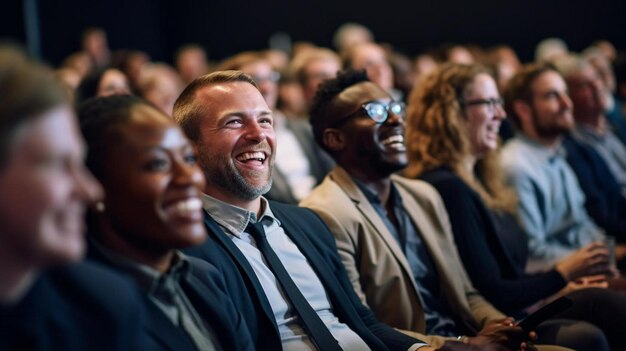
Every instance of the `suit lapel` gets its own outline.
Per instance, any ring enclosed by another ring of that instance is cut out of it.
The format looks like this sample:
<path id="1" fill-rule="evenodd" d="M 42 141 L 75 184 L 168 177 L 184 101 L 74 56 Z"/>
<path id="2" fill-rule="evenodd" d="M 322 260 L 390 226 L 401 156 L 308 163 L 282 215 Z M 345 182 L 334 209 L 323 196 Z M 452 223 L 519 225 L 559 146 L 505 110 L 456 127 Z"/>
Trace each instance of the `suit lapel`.
<path id="1" fill-rule="evenodd" d="M 300 228 L 299 226 L 292 221 L 291 216 L 286 215 L 278 207 L 272 207 L 272 210 L 280 221 L 285 232 L 298 247 L 318 276 L 325 288 L 331 292 L 328 296 L 335 297 L 344 296 L 345 292 L 341 288 L 336 281 L 335 274 L 329 268 L 328 264 L 320 255 L 306 235 Z M 347 299 L 341 298 L 339 299 L 344 301 Z M 334 301 L 335 307 L 337 302 Z"/>
<path id="2" fill-rule="evenodd" d="M 143 295 L 142 298 L 145 303 L 148 320 L 148 333 L 154 338 L 164 345 L 170 350 L 191 350 L 196 349 L 191 341 L 183 332 L 180 328 L 175 326 L 153 302 L 149 300 L 147 296 Z"/>
<path id="3" fill-rule="evenodd" d="M 238 269 L 241 273 L 244 279 L 249 281 L 255 289 L 256 297 L 257 295 L 267 318 L 272 321 L 277 331 L 278 329 L 271 306 L 259 281 L 253 269 L 250 265 L 247 260 L 241 252 L 228 236 L 208 214 L 205 214 L 205 223 L 209 230 L 209 234 L 222 246 L 235 263 Z"/>

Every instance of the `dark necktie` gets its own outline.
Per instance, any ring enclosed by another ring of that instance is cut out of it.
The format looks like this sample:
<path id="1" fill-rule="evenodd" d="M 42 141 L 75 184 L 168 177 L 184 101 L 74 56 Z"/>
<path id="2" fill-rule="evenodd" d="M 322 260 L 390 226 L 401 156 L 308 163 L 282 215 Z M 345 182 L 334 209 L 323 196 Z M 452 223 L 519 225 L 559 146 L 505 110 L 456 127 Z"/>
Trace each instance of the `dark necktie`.
<path id="1" fill-rule="evenodd" d="M 325 351 L 328 350 L 342 350 L 337 341 L 299 290 L 280 260 L 269 244 L 264 231 L 262 223 L 249 223 L 245 230 L 256 240 L 257 247 L 264 257 L 269 267 L 274 274 L 280 285 L 290 301 L 292 306 L 296 311 L 302 323 L 308 332 L 309 336 L 319 350 Z"/>

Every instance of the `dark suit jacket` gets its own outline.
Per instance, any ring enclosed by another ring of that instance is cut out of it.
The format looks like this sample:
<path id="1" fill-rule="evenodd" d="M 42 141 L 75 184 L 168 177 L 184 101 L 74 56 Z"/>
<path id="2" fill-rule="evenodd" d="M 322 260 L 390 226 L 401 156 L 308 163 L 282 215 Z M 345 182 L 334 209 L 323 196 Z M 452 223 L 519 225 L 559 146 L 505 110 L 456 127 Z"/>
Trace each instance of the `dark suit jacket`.
<path id="1" fill-rule="evenodd" d="M 457 248 L 464 266 L 474 285 L 488 301 L 502 311 L 511 315 L 519 315 L 521 309 L 553 294 L 567 284 L 557 271 L 553 269 L 549 271 L 535 274 L 525 274 L 524 270 L 527 258 L 527 244 L 525 235 L 516 223 L 507 222 L 505 218 L 498 218 L 483 202 L 478 193 L 473 190 L 457 175 L 450 168 L 442 167 L 423 173 L 420 178 L 430 183 L 439 192 L 447 210 Z"/>
<path id="2" fill-rule="evenodd" d="M 93 350 L 111 351 L 120 350 L 148 350 L 140 337 L 143 320 L 145 316 L 139 295 L 131 282 L 99 265 L 91 263 L 78 263 L 43 272 L 34 285 L 27 294 L 17 305 L 9 307 L 0 306 L 0 350 L 74 351 Z"/>
<path id="3" fill-rule="evenodd" d="M 297 120 L 287 120 L 287 129 L 293 133 L 301 147 L 306 157 L 310 167 L 311 175 L 315 177 L 317 185 L 321 182 L 329 171 L 334 167 L 334 162 L 329 155 L 318 146 L 313 137 L 310 124 L 305 120 L 301 121 Z M 284 174 L 275 166 L 272 175 L 272 187 L 265 197 L 272 200 L 296 205 L 298 202 L 291 190 Z"/>
<path id="4" fill-rule="evenodd" d="M 280 220 L 285 231 L 305 256 L 322 282 L 331 302 L 335 314 L 341 322 L 345 323 L 354 331 L 374 350 L 406 350 L 413 344 L 420 341 L 402 334 L 390 327 L 379 322 L 368 308 L 361 304 L 352 287 L 337 251 L 333 237 L 319 217 L 310 210 L 270 201 L 272 212 Z M 280 337 L 271 307 L 253 270 L 246 259 L 232 241 L 208 214 L 205 219 L 209 234 L 209 240 L 202 245 L 189 249 L 187 253 L 206 260 L 218 267 L 224 274 L 228 291 L 238 309 L 242 312 L 259 350 L 282 350 Z"/>
<path id="5" fill-rule="evenodd" d="M 190 265 L 189 269 L 181 279 L 181 286 L 190 301 L 198 313 L 211 327 L 216 337 L 224 350 L 253 350 L 254 347 L 246 325 L 241 315 L 235 308 L 226 292 L 224 282 L 218 270 L 209 263 L 192 257 L 188 257 Z M 150 343 L 149 350 L 167 350 L 176 351 L 189 350 L 193 351 L 197 350 L 191 339 L 186 335 L 184 331 L 174 325 L 154 303 L 143 293 L 142 298 L 147 314 L 148 319 L 146 335 L 146 342 Z M 89 253 L 90 258 L 109 265 L 109 261 L 97 251 L 92 249 Z"/>
<path id="6" fill-rule="evenodd" d="M 592 148 L 575 140 L 569 135 L 564 138 L 563 145 L 567 152 L 567 162 L 573 170 L 585 195 L 585 207 L 590 217 L 610 235 L 618 237 L 622 242 L 626 240 L 626 198 L 622 195 L 621 188 L 615 179 L 601 156 Z"/>

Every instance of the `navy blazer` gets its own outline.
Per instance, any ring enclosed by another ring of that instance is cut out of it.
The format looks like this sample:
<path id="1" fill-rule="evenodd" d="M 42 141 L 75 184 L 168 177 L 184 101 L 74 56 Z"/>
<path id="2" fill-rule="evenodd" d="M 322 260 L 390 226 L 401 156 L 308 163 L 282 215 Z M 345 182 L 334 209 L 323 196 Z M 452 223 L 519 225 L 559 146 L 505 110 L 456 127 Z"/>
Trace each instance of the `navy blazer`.
<path id="1" fill-rule="evenodd" d="M 618 237 L 620 241 L 626 241 L 626 199 L 622 194 L 622 189 L 613 176 L 605 162 L 597 152 L 589 146 L 575 140 L 568 134 L 563 141 L 563 145 L 567 152 L 567 162 L 573 170 L 585 195 L 585 207 L 590 217 L 610 235 Z"/>
<path id="2" fill-rule="evenodd" d="M 93 263 L 82 262 L 58 268 L 42 273 L 30 290 L 17 305 L 8 307 L 0 305 L 0 350 L 75 351 L 91 350 L 118 351 L 149 350 L 143 342 L 140 331 L 145 316 L 139 295 L 131 282 L 101 266 Z"/>
<path id="3" fill-rule="evenodd" d="M 327 227 L 315 213 L 310 210 L 270 201 L 272 212 L 280 221 L 284 230 L 302 252 L 320 279 L 328 295 L 335 314 L 341 322 L 345 323 L 365 341 L 372 350 L 405 350 L 415 343 L 421 342 L 377 321 L 371 310 L 362 304 L 353 290 L 336 248 L 335 242 Z M 244 316 L 258 350 L 281 350 L 282 346 L 278 328 L 269 302 L 252 268 L 246 259 L 230 238 L 209 215 L 205 215 L 205 223 L 209 232 L 209 239 L 202 245 L 186 250 L 188 254 L 207 260 L 223 272 L 228 290 L 236 306 Z"/>
<path id="4" fill-rule="evenodd" d="M 218 341 L 224 350 L 254 350 L 254 346 L 246 325 L 241 315 L 235 308 L 226 292 L 224 282 L 218 270 L 210 264 L 202 260 L 189 256 L 189 268 L 181 279 L 180 284 L 187 297 L 198 313 L 211 327 Z M 191 340 L 182 329 L 174 325 L 158 306 L 151 301 L 146 294 L 142 294 L 142 298 L 147 314 L 148 322 L 146 326 L 146 337 L 144 342 L 149 344 L 148 350 L 197 351 L 196 347 Z M 92 249 L 89 253 L 89 258 L 109 265 L 108 260 L 97 251 Z"/>

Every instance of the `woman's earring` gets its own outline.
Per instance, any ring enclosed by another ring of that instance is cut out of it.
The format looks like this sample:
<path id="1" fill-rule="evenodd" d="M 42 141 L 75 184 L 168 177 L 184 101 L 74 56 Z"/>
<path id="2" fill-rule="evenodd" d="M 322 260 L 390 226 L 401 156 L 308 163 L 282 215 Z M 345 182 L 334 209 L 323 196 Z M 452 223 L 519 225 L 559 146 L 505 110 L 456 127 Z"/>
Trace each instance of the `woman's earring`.
<path id="1" fill-rule="evenodd" d="M 105 211 L 105 205 L 102 201 L 98 201 L 95 205 L 95 211 L 101 213 Z"/>

